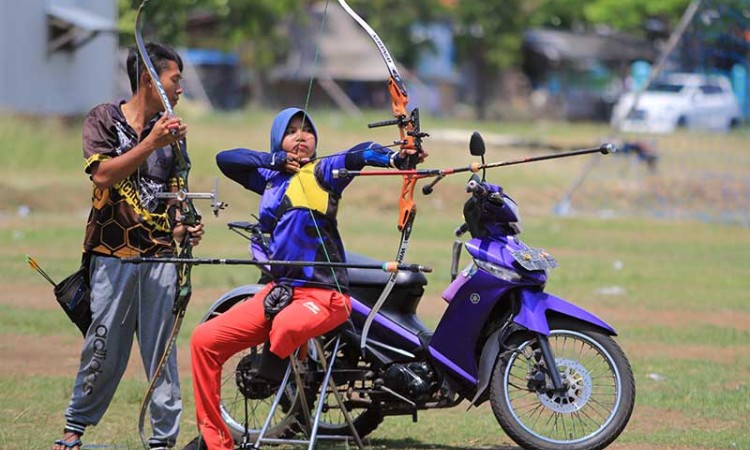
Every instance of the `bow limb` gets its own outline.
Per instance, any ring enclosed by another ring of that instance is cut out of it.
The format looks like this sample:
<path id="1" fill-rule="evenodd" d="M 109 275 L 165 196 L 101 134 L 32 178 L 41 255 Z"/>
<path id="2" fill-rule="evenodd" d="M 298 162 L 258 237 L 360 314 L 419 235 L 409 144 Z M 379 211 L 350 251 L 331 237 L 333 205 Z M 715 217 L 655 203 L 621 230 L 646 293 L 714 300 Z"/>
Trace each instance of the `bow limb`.
<path id="1" fill-rule="evenodd" d="M 149 448 L 144 429 L 145 417 L 158 380 L 161 376 L 167 364 L 169 356 L 175 345 L 176 341 L 192 291 L 191 280 L 191 265 L 180 263 L 176 265 L 178 277 L 173 311 L 175 315 L 174 323 L 170 332 L 167 343 L 154 372 L 151 376 L 150 383 L 141 405 L 139 416 L 139 434 L 144 447 Z M 168 117 L 174 117 L 174 111 L 153 64 L 149 57 L 142 36 L 142 13 L 149 0 L 143 0 L 138 9 L 135 26 L 135 38 L 137 49 L 151 79 L 156 88 L 165 111 Z M 188 185 L 188 177 L 191 166 L 190 160 L 184 147 L 184 140 L 172 144 L 173 151 L 177 173 L 177 189 L 184 193 L 189 192 Z M 190 197 L 177 201 L 177 207 L 180 215 L 178 219 L 185 227 L 194 226 L 200 223 L 201 218 Z M 188 231 L 185 235 L 180 244 L 181 249 L 179 257 L 192 258 L 192 245 Z"/>
<path id="2" fill-rule="evenodd" d="M 174 117 L 174 112 L 167 95 L 159 78 L 158 73 L 148 55 L 142 36 L 142 13 L 149 0 L 143 0 L 139 7 L 136 17 L 135 30 L 135 36 L 136 46 L 149 75 L 156 87 L 161 101 L 166 112 L 169 117 Z"/>
<path id="3" fill-rule="evenodd" d="M 390 77 L 388 81 L 388 87 L 391 98 L 391 104 L 394 117 L 399 118 L 408 118 L 406 107 L 409 101 L 409 97 L 401 76 L 387 48 L 379 36 L 366 21 L 359 16 L 347 3 L 345 0 L 338 0 L 339 3 L 346 12 L 364 29 L 375 43 L 389 71 Z"/>
<path id="4" fill-rule="evenodd" d="M 403 150 L 411 150 L 416 152 L 407 159 L 407 169 L 416 167 L 422 148 L 422 138 L 428 135 L 420 131 L 419 112 L 416 108 L 410 114 L 407 110 L 409 96 L 404 83 L 393 58 L 382 40 L 369 24 L 350 7 L 345 0 L 337 0 L 341 6 L 366 32 L 374 42 L 389 71 L 388 88 L 391 99 L 391 109 L 395 120 L 373 124 L 369 127 L 375 127 L 389 125 L 398 125 L 400 136 L 399 144 Z M 413 192 L 418 178 L 405 174 L 399 201 L 399 216 L 398 229 L 402 231 L 406 228 L 407 221 L 415 214 L 416 208 L 413 199 Z"/>
<path id="5" fill-rule="evenodd" d="M 375 43 L 389 71 L 388 88 L 391 99 L 391 110 L 395 119 L 370 125 L 371 128 L 380 126 L 395 125 L 399 127 L 401 149 L 414 152 L 407 160 L 407 168 L 414 169 L 419 159 L 419 155 L 422 151 L 422 138 L 428 135 L 420 131 L 419 114 L 418 109 L 414 109 L 410 114 L 407 110 L 409 96 L 402 78 L 386 46 L 378 35 L 367 22 L 363 19 L 349 6 L 345 0 L 337 0 L 341 6 L 367 33 Z M 416 206 L 413 199 L 414 190 L 417 182 L 420 177 L 412 174 L 405 174 L 399 199 L 399 213 L 398 228 L 401 232 L 401 238 L 395 261 L 400 264 L 404 259 L 408 246 L 416 211 Z M 362 333 L 360 345 L 363 354 L 366 349 L 367 336 L 375 316 L 389 295 L 394 285 L 398 274 L 394 272 L 389 278 L 381 294 L 366 318 Z"/>

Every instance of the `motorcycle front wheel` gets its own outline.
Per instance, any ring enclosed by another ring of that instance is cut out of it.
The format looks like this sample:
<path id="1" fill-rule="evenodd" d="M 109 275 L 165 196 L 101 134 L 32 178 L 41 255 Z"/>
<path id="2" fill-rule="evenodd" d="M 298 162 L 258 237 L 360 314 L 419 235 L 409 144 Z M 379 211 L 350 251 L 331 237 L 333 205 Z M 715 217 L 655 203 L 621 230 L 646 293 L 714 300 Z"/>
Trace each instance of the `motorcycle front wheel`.
<path id="1" fill-rule="evenodd" d="M 617 343 L 609 336 L 587 325 L 568 319 L 558 319 L 550 324 L 549 343 L 565 388 L 561 393 L 548 388 L 551 384 L 536 339 L 527 333 L 509 342 L 515 351 L 498 359 L 494 367 L 490 391 L 490 401 L 494 415 L 507 435 L 524 448 L 543 450 L 596 450 L 604 448 L 616 439 L 627 425 L 633 409 L 635 397 L 635 385 L 629 361 Z"/>
<path id="2" fill-rule="evenodd" d="M 235 442 L 240 443 L 245 438 L 254 443 L 266 420 L 278 388 L 253 382 L 253 370 L 258 368 L 263 346 L 249 348 L 234 355 L 225 362 L 222 368 L 220 411 L 223 419 L 230 431 Z M 296 384 L 292 380 L 288 385 L 278 407 L 275 412 L 265 436 L 271 438 L 284 438 L 292 436 L 300 430 L 300 420 L 302 416 L 301 399 Z M 209 310 L 202 322 L 208 321 L 224 313 L 241 302 L 246 300 L 246 296 L 238 296 L 216 304 Z"/>

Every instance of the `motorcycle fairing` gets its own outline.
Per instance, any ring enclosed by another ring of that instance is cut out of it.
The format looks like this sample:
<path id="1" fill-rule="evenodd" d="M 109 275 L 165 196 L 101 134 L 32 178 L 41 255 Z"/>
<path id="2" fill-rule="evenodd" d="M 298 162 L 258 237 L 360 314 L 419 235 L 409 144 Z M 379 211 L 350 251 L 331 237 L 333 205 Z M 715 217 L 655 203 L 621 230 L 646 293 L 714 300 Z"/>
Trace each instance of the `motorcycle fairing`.
<path id="1" fill-rule="evenodd" d="M 473 385 L 477 384 L 477 378 L 468 373 L 460 367 L 454 363 L 449 358 L 442 354 L 437 350 L 431 346 L 429 348 L 429 352 L 434 361 L 436 361 L 456 374 L 457 374 L 467 381 Z"/>
<path id="2" fill-rule="evenodd" d="M 514 318 L 514 322 L 529 330 L 549 335 L 549 327 L 547 313 L 551 311 L 569 316 L 592 324 L 601 328 L 612 335 L 617 335 L 613 328 L 594 315 L 558 297 L 543 292 L 539 286 L 523 286 L 523 279 L 518 283 L 502 282 L 493 276 L 482 270 L 463 271 L 443 294 L 450 302 L 430 342 L 430 347 L 473 378 L 479 378 L 475 352 L 480 333 L 498 301 L 510 300 L 506 293 L 513 288 L 519 291 L 519 312 Z M 460 372 L 441 361 L 448 368 L 456 373 Z"/>
<path id="3" fill-rule="evenodd" d="M 455 291 L 453 299 L 449 304 L 434 333 L 430 344 L 430 348 L 450 361 L 476 381 L 477 374 L 476 347 L 483 325 L 487 320 L 498 301 L 504 298 L 504 294 L 514 286 L 509 284 L 501 285 L 496 278 L 480 269 L 470 274 L 460 274 L 454 282 L 460 285 Z M 443 365 L 455 373 L 461 373 L 442 361 L 438 360 Z"/>
<path id="4" fill-rule="evenodd" d="M 402 325 L 386 316 L 381 311 L 375 317 L 368 338 L 368 349 L 373 341 L 377 340 L 411 354 L 416 355 L 424 347 L 417 334 L 403 327 Z M 351 298 L 352 309 L 351 320 L 360 331 L 371 308 L 354 297 Z M 399 352 L 385 352 L 395 361 L 399 361 L 404 359 L 403 353 Z M 384 352 L 383 348 L 379 348 L 378 351 Z"/>
<path id="5" fill-rule="evenodd" d="M 546 272 L 542 270 L 536 270 L 530 271 L 523 268 L 515 259 L 513 255 L 514 252 L 529 250 L 528 246 L 516 237 L 510 236 L 490 239 L 485 239 L 475 238 L 468 241 L 465 245 L 466 249 L 473 258 L 492 263 L 508 269 L 513 270 L 523 276 L 524 280 L 524 284 L 542 284 L 546 282 L 547 278 Z"/>
<path id="6" fill-rule="evenodd" d="M 514 318 L 514 322 L 530 330 L 546 335 L 550 334 L 549 324 L 547 317 L 547 313 L 551 311 L 575 318 L 592 324 L 601 328 L 615 337 L 617 334 L 612 327 L 591 313 L 556 296 L 544 292 L 538 289 L 520 289 L 520 309 Z"/>

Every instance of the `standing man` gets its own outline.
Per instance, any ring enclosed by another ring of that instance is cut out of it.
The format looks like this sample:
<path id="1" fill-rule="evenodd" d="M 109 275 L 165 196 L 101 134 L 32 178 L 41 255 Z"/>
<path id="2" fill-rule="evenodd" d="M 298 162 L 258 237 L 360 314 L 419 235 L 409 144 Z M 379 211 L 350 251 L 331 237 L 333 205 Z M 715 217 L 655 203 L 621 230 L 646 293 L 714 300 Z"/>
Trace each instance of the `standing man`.
<path id="1" fill-rule="evenodd" d="M 53 450 L 82 450 L 81 438 L 87 426 L 97 424 L 107 409 L 127 366 L 134 336 L 138 339 L 142 359 L 148 378 L 152 377 L 168 342 L 169 332 L 175 319 L 172 310 L 177 284 L 176 267 L 172 264 L 124 264 L 120 258 L 135 257 L 170 257 L 175 255 L 177 242 L 198 244 L 203 234 L 203 224 L 188 228 L 181 224 L 177 200 L 165 201 L 157 198 L 156 193 L 177 190 L 174 150 L 184 146 L 187 126 L 179 117 L 167 117 L 158 93 L 138 52 L 134 47 L 127 57 L 127 70 L 133 94 L 130 99 L 96 106 L 86 116 L 83 127 L 83 149 L 86 171 L 93 183 L 92 206 L 85 231 L 84 252 L 89 260 L 92 320 L 83 344 L 80 363 L 69 405 L 65 413 L 66 423 L 63 437 L 54 443 Z M 150 449 L 168 449 L 176 445 L 182 406 L 175 351 L 173 351 L 155 389 L 149 406 L 153 434 L 149 441 Z M 148 43 L 146 49 L 172 106 L 176 105 L 182 92 L 182 60 L 174 50 L 164 45 Z"/>

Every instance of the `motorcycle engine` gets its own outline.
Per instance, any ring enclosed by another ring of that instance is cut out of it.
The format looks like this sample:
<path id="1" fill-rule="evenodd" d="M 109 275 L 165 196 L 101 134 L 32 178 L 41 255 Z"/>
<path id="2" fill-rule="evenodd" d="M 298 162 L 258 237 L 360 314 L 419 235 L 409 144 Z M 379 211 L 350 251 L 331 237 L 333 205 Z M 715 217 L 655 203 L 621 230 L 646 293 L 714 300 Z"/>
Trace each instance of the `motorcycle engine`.
<path id="1" fill-rule="evenodd" d="M 237 366 L 235 373 L 235 381 L 239 391 L 248 399 L 255 400 L 259 400 L 267 398 L 271 396 L 276 388 L 275 386 L 271 386 L 269 382 L 258 377 L 257 375 L 260 362 L 260 355 L 254 354 L 248 354 L 241 359 Z"/>
<path id="2" fill-rule="evenodd" d="M 417 402 L 428 400 L 437 389 L 438 385 L 435 379 L 435 375 L 431 367 L 426 362 L 417 362 L 404 365 L 402 364 L 393 364 L 386 369 L 384 376 L 384 383 L 387 387 L 409 399 Z"/>

